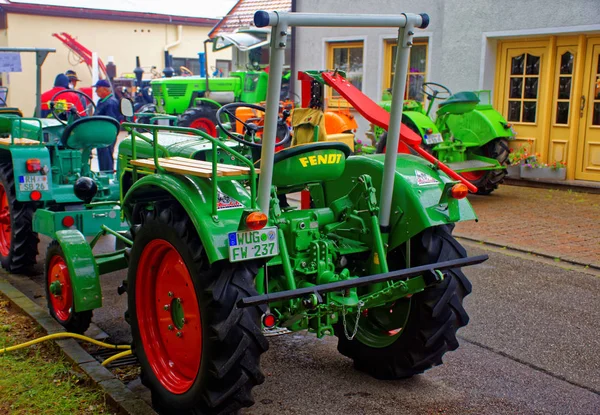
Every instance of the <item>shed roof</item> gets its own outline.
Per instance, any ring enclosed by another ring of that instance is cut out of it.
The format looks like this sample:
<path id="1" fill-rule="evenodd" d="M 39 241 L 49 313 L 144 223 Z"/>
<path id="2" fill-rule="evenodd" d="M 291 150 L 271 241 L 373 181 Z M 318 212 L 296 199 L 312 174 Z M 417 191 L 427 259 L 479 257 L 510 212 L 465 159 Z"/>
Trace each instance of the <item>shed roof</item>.
<path id="1" fill-rule="evenodd" d="M 177 14 L 173 8 L 157 8 L 148 7 L 149 3 L 129 0 L 104 0 L 103 2 L 82 0 L 61 1 L 57 0 L 0 0 L 0 11 L 11 13 L 78 18 L 100 20 L 111 20 L 150 23 L 161 23 L 189 25 L 211 27 L 219 22 L 219 18 L 201 16 L 197 13 L 186 13 L 185 9 L 179 9 Z M 157 12 L 153 10 L 168 10 L 171 14 Z M 216 16 L 215 9 L 211 9 L 213 13 L 207 13 Z"/>
<path id="2" fill-rule="evenodd" d="M 232 32 L 241 27 L 248 27 L 253 26 L 253 21 L 254 13 L 259 10 L 270 11 L 291 11 L 291 0 L 239 0 L 229 12 L 209 33 L 209 37 L 213 38 L 222 32 Z"/>

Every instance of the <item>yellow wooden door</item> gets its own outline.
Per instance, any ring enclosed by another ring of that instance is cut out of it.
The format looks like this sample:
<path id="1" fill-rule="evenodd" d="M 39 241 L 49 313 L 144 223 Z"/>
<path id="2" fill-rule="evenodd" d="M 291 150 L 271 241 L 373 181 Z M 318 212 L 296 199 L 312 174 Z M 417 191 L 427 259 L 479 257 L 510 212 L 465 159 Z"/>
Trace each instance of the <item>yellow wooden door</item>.
<path id="1" fill-rule="evenodd" d="M 583 89 L 579 108 L 581 118 L 577 154 L 577 162 L 575 179 L 586 180 L 600 181 L 600 38 L 590 38 L 587 43 Z"/>
<path id="2" fill-rule="evenodd" d="M 552 106 L 550 122 L 550 129 L 547 161 L 550 163 L 554 161 L 568 162 L 569 154 L 569 141 L 576 138 L 574 130 L 579 122 L 578 107 L 573 101 L 575 94 L 576 96 L 575 86 L 577 78 L 577 64 L 578 48 L 577 37 L 570 41 L 564 41 L 569 45 L 563 46 L 557 46 L 556 52 L 552 97 Z"/>
<path id="3" fill-rule="evenodd" d="M 543 151 L 547 147 L 543 141 L 544 133 L 547 129 L 547 113 L 545 103 L 548 98 L 548 89 L 542 87 L 549 77 L 548 52 L 548 41 L 530 41 L 525 46 L 523 42 L 506 42 L 501 45 L 501 71 L 502 86 L 496 105 L 507 120 L 517 131 L 516 144 L 526 144 L 533 143 L 531 151 Z"/>

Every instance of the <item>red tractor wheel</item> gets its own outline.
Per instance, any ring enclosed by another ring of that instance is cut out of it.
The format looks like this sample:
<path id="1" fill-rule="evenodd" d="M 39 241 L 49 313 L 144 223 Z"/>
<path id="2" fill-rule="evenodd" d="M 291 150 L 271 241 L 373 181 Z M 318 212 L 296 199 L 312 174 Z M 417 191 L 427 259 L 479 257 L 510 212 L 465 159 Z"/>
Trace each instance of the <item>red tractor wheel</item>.
<path id="1" fill-rule="evenodd" d="M 91 310 L 79 312 L 75 312 L 72 281 L 70 275 L 63 251 L 57 241 L 53 241 L 49 246 L 47 251 L 45 272 L 46 280 L 46 294 L 49 311 L 52 316 L 68 331 L 81 334 L 85 332 L 89 327 L 93 313 Z"/>
<path id="2" fill-rule="evenodd" d="M 478 187 L 477 194 L 482 195 L 488 195 L 494 191 L 503 181 L 507 173 L 505 168 L 507 164 L 509 153 L 509 149 L 507 139 L 503 138 L 498 138 L 477 149 L 475 154 L 480 154 L 486 157 L 496 159 L 500 165 L 505 169 L 493 170 L 485 170 L 459 173 L 466 179 Z"/>
<path id="3" fill-rule="evenodd" d="M 253 282 L 257 269 L 254 263 L 231 264 L 227 262 L 209 263 L 193 224 L 181 207 L 176 204 L 164 203 L 152 210 L 138 209 L 142 214 L 141 222 L 133 226 L 134 242 L 131 252 L 128 276 L 128 304 L 134 351 L 140 362 L 143 382 L 152 392 L 153 407 L 160 413 L 194 413 L 211 414 L 232 413 L 253 404 L 251 389 L 265 380 L 260 368 L 260 356 L 269 346 L 261 331 L 260 318 L 265 311 L 265 307 L 237 308 L 236 303 L 241 297 L 256 294 Z"/>
<path id="4" fill-rule="evenodd" d="M 32 231 L 32 220 L 35 207 L 34 203 L 18 202 L 15 197 L 15 184 L 12 164 L 6 164 L 0 165 L 0 262 L 3 268 L 13 273 L 28 273 L 36 262 L 37 248 L 39 241 L 38 235 Z"/>
<path id="5" fill-rule="evenodd" d="M 178 117 L 178 126 L 183 127 L 187 127 L 197 129 L 205 132 L 211 136 L 216 138 L 217 134 L 216 125 L 217 125 L 216 118 L 216 111 L 214 108 L 206 106 L 201 106 L 199 107 L 190 108 Z"/>

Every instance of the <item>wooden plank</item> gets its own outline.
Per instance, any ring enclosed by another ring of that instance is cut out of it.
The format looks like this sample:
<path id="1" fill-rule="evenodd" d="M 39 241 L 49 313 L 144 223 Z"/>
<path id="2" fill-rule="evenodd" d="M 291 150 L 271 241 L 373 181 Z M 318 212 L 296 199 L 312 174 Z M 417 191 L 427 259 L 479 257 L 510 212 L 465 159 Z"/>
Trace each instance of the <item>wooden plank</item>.
<path id="1" fill-rule="evenodd" d="M 217 168 L 219 172 L 223 172 L 223 175 L 227 176 L 234 175 L 241 175 L 250 174 L 250 168 L 243 166 L 238 166 L 218 163 Z M 198 160 L 181 157 L 169 157 L 168 160 L 180 163 L 184 165 L 200 166 L 212 169 L 212 162 Z M 256 173 L 260 173 L 259 169 L 255 169 Z"/>
<path id="2" fill-rule="evenodd" d="M 160 167 L 167 171 L 186 175 L 190 175 L 209 178 L 212 177 L 212 170 L 206 169 L 200 167 L 196 167 L 182 166 L 170 163 L 165 159 L 158 159 Z M 156 169 L 153 159 L 140 159 L 138 160 L 132 160 L 130 163 L 135 166 L 142 167 L 149 167 L 152 169 Z M 220 176 L 219 172 L 217 175 Z"/>
<path id="3" fill-rule="evenodd" d="M 11 142 L 11 138 L 0 138 L 0 145 L 12 145 L 10 144 L 19 145 L 41 145 L 41 144 L 38 140 L 34 140 L 25 138 L 16 138 L 14 139 L 14 143 Z"/>

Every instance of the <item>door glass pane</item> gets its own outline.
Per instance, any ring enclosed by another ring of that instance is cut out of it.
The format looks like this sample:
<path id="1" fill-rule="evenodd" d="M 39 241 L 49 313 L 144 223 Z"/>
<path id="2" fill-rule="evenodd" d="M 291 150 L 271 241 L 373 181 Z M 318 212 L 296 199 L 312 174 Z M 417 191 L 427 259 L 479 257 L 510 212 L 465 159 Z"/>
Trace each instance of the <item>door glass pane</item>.
<path id="1" fill-rule="evenodd" d="M 524 97 L 527 98 L 537 98 L 538 82 L 538 78 L 536 77 L 534 78 L 526 78 L 525 83 L 525 88 Z"/>
<path id="2" fill-rule="evenodd" d="M 514 75 L 522 75 L 523 73 L 524 59 L 524 54 L 516 57 L 513 57 L 511 63 L 511 74 Z"/>
<path id="3" fill-rule="evenodd" d="M 392 73 L 395 73 L 395 66 L 396 60 L 397 46 L 392 46 L 392 60 L 391 64 L 392 66 L 392 70 L 391 68 Z"/>
<path id="4" fill-rule="evenodd" d="M 592 121 L 592 125 L 600 126 L 600 103 L 594 103 L 593 117 Z"/>
<path id="5" fill-rule="evenodd" d="M 573 67 L 574 55 L 569 52 L 564 53 L 561 58 L 560 74 L 572 74 L 573 72 Z"/>
<path id="6" fill-rule="evenodd" d="M 520 122 L 521 102 L 519 101 L 509 101 L 508 116 L 508 121 Z"/>
<path id="7" fill-rule="evenodd" d="M 522 98 L 522 90 L 523 78 L 518 77 L 520 78 L 511 78 L 510 81 L 510 89 L 509 98 Z"/>
<path id="8" fill-rule="evenodd" d="M 528 54 L 527 55 L 526 74 L 529 75 L 538 75 L 539 73 L 540 58 L 541 57 Z"/>
<path id="9" fill-rule="evenodd" d="M 569 108 L 569 102 L 558 102 L 557 104 L 556 119 L 556 124 L 568 124 Z"/>
<path id="10" fill-rule="evenodd" d="M 346 48 L 337 48 L 333 50 L 334 54 L 333 61 L 334 68 L 330 68 L 333 69 L 337 69 L 345 71 L 349 70 L 348 69 L 347 65 L 348 61 L 348 49 Z"/>
<path id="11" fill-rule="evenodd" d="M 427 49 L 426 45 L 414 45 L 410 51 L 410 68 L 409 72 L 417 72 L 422 73 L 426 72 L 426 55 Z"/>
<path id="12" fill-rule="evenodd" d="M 597 76 L 596 78 L 595 91 L 594 95 L 594 99 L 600 99 L 600 76 Z"/>
<path id="13" fill-rule="evenodd" d="M 525 122 L 530 122 L 532 123 L 536 121 L 536 113 L 537 103 L 535 102 L 524 102 L 523 105 L 523 117 L 522 121 Z"/>
<path id="14" fill-rule="evenodd" d="M 571 85 L 572 78 L 570 77 L 560 77 L 559 80 L 558 99 L 569 99 L 570 97 Z"/>

